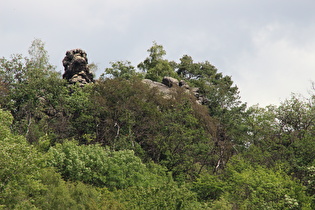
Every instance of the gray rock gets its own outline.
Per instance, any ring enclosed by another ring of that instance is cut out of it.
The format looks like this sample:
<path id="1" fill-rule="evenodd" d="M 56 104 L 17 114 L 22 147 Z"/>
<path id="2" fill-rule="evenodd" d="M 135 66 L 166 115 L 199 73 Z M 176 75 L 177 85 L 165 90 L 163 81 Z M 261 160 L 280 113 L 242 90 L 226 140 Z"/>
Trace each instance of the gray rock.
<path id="1" fill-rule="evenodd" d="M 168 98 L 167 99 L 171 98 L 171 90 L 172 92 L 171 88 L 170 88 L 162 83 L 153 81 L 149 79 L 143 79 L 142 82 L 146 84 L 151 88 L 155 88 L 160 92 L 164 94 L 164 98 Z"/>
<path id="2" fill-rule="evenodd" d="M 164 77 L 162 83 L 153 81 L 149 79 L 145 79 L 141 81 L 146 84 L 151 88 L 156 88 L 159 92 L 163 93 L 164 98 L 168 99 L 172 98 L 172 94 L 171 93 L 176 90 L 175 87 L 177 87 L 184 88 L 186 93 L 194 95 L 198 104 L 204 104 L 206 99 L 199 93 L 199 88 L 190 88 L 188 84 L 184 81 L 182 79 L 179 83 L 177 79 L 170 77 Z"/>
<path id="3" fill-rule="evenodd" d="M 162 81 L 163 84 L 169 87 L 173 87 L 174 85 L 179 86 L 179 81 L 177 79 L 170 77 L 164 77 Z"/>
<path id="4" fill-rule="evenodd" d="M 94 82 L 93 75 L 88 66 L 88 62 L 87 55 L 85 51 L 81 49 L 74 49 L 66 52 L 66 55 L 62 62 L 64 67 L 65 73 L 63 74 L 63 78 L 67 80 L 70 84 L 77 83 L 81 84 L 80 85 L 80 86 L 84 86 L 85 84 Z"/>
<path id="5" fill-rule="evenodd" d="M 190 89 L 190 86 L 183 80 L 182 80 L 179 82 L 179 86 L 186 89 Z"/>

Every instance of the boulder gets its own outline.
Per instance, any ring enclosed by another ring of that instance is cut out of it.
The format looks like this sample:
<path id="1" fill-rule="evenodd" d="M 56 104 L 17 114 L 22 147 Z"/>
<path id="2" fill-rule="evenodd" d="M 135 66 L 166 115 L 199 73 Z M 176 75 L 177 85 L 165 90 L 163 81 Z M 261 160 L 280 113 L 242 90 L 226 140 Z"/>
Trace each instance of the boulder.
<path id="1" fill-rule="evenodd" d="M 179 86 L 179 81 L 177 79 L 170 77 L 164 77 L 162 81 L 163 84 L 169 87 L 173 87 L 174 85 Z"/>
<path id="2" fill-rule="evenodd" d="M 172 89 L 162 83 L 153 81 L 149 79 L 143 79 L 142 82 L 146 84 L 151 88 L 155 88 L 160 92 L 164 94 L 164 98 L 168 98 L 167 99 L 171 98 L 171 93 Z"/>
<path id="3" fill-rule="evenodd" d="M 183 80 L 182 80 L 179 82 L 179 86 L 186 89 L 190 89 L 190 86 Z"/>

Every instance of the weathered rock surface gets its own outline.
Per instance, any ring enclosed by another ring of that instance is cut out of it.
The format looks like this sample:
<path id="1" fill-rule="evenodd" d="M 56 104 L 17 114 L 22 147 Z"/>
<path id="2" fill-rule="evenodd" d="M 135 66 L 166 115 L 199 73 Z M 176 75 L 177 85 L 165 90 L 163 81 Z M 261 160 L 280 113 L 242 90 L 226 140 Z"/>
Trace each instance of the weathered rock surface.
<path id="1" fill-rule="evenodd" d="M 179 86 L 179 81 L 177 79 L 170 77 L 164 77 L 162 81 L 163 84 L 169 87 L 178 86 Z"/>
<path id="2" fill-rule="evenodd" d="M 175 87 L 178 87 L 183 88 L 189 93 L 195 96 L 196 98 L 196 102 L 200 104 L 204 104 L 206 99 L 199 93 L 199 88 L 191 88 L 185 81 L 181 80 L 180 83 L 177 79 L 170 77 L 164 77 L 162 81 L 162 83 L 153 81 L 149 79 L 146 79 L 142 80 L 143 83 L 148 84 L 150 88 L 155 88 L 162 93 L 163 93 L 165 98 L 170 98 L 172 97 L 171 94 L 174 90 L 175 92 Z"/>
<path id="3" fill-rule="evenodd" d="M 79 83 L 81 87 L 85 85 L 85 84 L 94 82 L 93 75 L 88 66 L 88 62 L 87 55 L 85 51 L 81 49 L 74 49 L 66 52 L 66 55 L 62 62 L 64 67 L 65 73 L 63 74 L 63 78 L 67 80 L 70 84 Z"/>

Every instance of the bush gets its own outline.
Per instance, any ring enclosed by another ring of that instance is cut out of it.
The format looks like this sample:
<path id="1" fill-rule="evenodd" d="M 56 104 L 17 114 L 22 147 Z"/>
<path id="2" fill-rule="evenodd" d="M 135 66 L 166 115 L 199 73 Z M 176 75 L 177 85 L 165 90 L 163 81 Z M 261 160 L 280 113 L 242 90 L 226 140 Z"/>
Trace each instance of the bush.
<path id="1" fill-rule="evenodd" d="M 164 182 L 168 179 L 164 171 L 164 176 L 160 175 L 164 169 L 158 169 L 160 174 L 154 174 L 150 172 L 146 165 L 142 163 L 141 159 L 134 155 L 134 152 L 130 150 L 111 151 L 99 145 L 83 145 L 79 146 L 73 141 L 67 141 L 62 144 L 58 144 L 49 150 L 51 157 L 49 164 L 57 168 L 58 170 L 66 180 L 76 181 L 80 181 L 100 187 L 107 187 L 111 189 L 117 188 L 118 189 L 122 189 L 133 186 L 141 186 L 145 187 L 159 183 Z"/>

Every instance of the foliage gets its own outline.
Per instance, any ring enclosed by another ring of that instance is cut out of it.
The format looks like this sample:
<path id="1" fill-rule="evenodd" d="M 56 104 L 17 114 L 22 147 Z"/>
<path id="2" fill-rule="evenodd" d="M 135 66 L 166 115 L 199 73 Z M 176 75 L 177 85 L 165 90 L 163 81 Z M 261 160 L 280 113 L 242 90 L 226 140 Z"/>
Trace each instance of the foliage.
<path id="1" fill-rule="evenodd" d="M 89 131 L 95 130 L 96 142 L 107 145 L 116 150 L 121 149 L 131 149 L 145 161 L 152 160 L 165 166 L 176 176 L 184 172 L 194 177 L 199 170 L 194 168 L 194 164 L 199 162 L 203 167 L 211 161 L 209 156 L 213 146 L 213 141 L 211 137 L 214 132 L 215 128 L 213 121 L 204 109 L 199 105 L 195 104 L 194 99 L 189 97 L 180 87 L 173 95 L 173 100 L 166 99 L 158 92 L 153 89 L 148 88 L 147 85 L 136 79 L 132 80 L 114 79 L 106 79 L 93 86 L 91 98 L 94 102 L 95 107 L 87 112 L 94 117 L 93 121 L 85 122 L 85 126 L 91 124 Z M 85 113 L 81 111 L 81 116 Z"/>
<path id="2" fill-rule="evenodd" d="M 149 56 L 137 66 L 143 73 L 126 61 L 113 62 L 96 83 L 83 86 L 67 84 L 49 62 L 49 57 L 42 41 L 37 39 L 32 42 L 27 58 L 17 53 L 9 59 L 0 57 L 0 209 L 314 209 L 315 205 L 314 195 L 315 185 L 314 96 L 307 98 L 294 94 L 278 106 L 272 105 L 264 107 L 254 106 L 246 108 L 246 104 L 240 100 L 239 91 L 230 76 L 225 76 L 209 62 L 194 62 L 190 56 L 184 54 L 179 63 L 166 60 L 164 47 L 156 43 L 148 50 Z M 203 105 L 198 104 L 194 95 L 183 87 L 172 87 L 172 92 L 166 95 L 142 82 L 143 77 L 160 82 L 164 76 L 171 76 L 187 83 L 203 97 Z"/>
<path id="3" fill-rule="evenodd" d="M 234 85 L 230 76 L 225 76 L 221 73 L 208 61 L 195 63 L 191 56 L 185 55 L 180 59 L 180 62 L 177 66 L 177 72 L 180 77 L 192 86 L 197 87 L 200 95 L 204 98 L 203 105 L 207 106 L 210 116 L 217 121 L 217 129 L 215 138 L 216 140 L 216 154 L 218 158 L 216 165 L 216 170 L 222 169 L 229 158 L 239 150 L 243 149 L 245 144 L 244 140 L 247 136 L 247 127 L 243 120 L 247 118 L 246 104 L 240 101 L 239 91 L 236 85 Z"/>
<path id="4" fill-rule="evenodd" d="M 143 76 L 139 73 L 137 73 L 135 67 L 131 65 L 131 62 L 127 61 L 119 61 L 115 62 L 111 62 L 112 67 L 111 68 L 107 68 L 105 69 L 105 73 L 113 76 L 113 78 L 117 78 L 130 79 L 136 76 L 141 77 Z M 101 74 L 103 75 L 101 77 L 105 78 L 105 74 Z"/>
<path id="5" fill-rule="evenodd" d="M 107 187 L 111 189 L 122 189 L 133 186 L 142 186 L 146 187 L 152 185 L 164 182 L 167 178 L 164 173 L 164 177 L 157 174 L 153 174 L 141 161 L 141 159 L 135 156 L 133 151 L 129 150 L 112 151 L 104 149 L 104 148 L 98 145 L 84 145 L 78 146 L 72 141 L 67 141 L 62 144 L 58 144 L 54 147 L 51 148 L 49 152 L 52 156 L 51 160 L 49 161 L 51 166 L 58 168 L 58 170 L 66 180 L 79 181 L 101 187 Z"/>
<path id="6" fill-rule="evenodd" d="M 192 187 L 192 191 L 196 192 L 200 201 L 210 201 L 217 200 L 220 198 L 224 191 L 225 183 L 218 178 L 218 176 L 213 175 L 209 173 L 204 173 L 206 174 L 201 174 L 199 178 L 197 178 Z"/>
<path id="7" fill-rule="evenodd" d="M 306 172 L 305 169 L 313 164 L 314 156 L 314 150 L 312 149 L 314 144 L 313 138 L 314 124 L 314 107 L 312 101 L 299 98 L 295 95 L 292 95 L 291 99 L 285 100 L 279 107 L 273 106 L 269 106 L 265 108 L 251 107 L 251 113 L 247 120 L 250 130 L 248 142 L 249 148 L 244 154 L 254 162 L 258 162 L 270 166 L 274 166 L 278 163 L 285 164 L 289 172 L 290 173 L 302 180 Z M 256 154 L 264 154 L 259 156 Z"/>
<path id="8" fill-rule="evenodd" d="M 96 209 L 124 209 L 124 206 L 115 200 L 112 193 L 111 193 L 105 188 L 102 189 L 98 188 L 78 182 L 65 182 L 59 174 L 50 169 L 44 171 L 39 178 L 44 186 L 41 192 L 41 196 L 35 197 L 35 202 L 37 208 L 44 209 Z"/>
<path id="9" fill-rule="evenodd" d="M 123 190 L 117 192 L 117 199 L 121 201 L 128 209 L 202 209 L 202 203 L 197 202 L 196 195 L 184 186 L 179 187 L 174 183 L 166 183 L 168 184 L 152 187 L 147 188 L 141 187 L 133 187 Z"/>
<path id="10" fill-rule="evenodd" d="M 29 188 L 29 184 L 38 185 L 36 181 L 32 179 L 37 173 L 37 171 L 43 163 L 43 159 L 38 153 L 35 148 L 29 145 L 24 137 L 12 134 L 9 128 L 12 120 L 12 116 L 7 112 L 0 109 L 0 128 L 1 132 L 0 137 L 0 187 L 0 205 L 3 205 L 9 207 L 15 204 L 24 200 L 28 196 L 28 192 L 34 190 Z"/>
<path id="11" fill-rule="evenodd" d="M 311 199 L 305 193 L 305 188 L 300 184 L 291 179 L 288 175 L 280 171 L 275 171 L 259 166 L 252 166 L 245 161 L 245 160 L 234 158 L 227 170 L 224 178 L 227 182 L 226 192 L 223 196 L 233 204 L 236 208 L 245 209 L 251 209 L 255 208 L 262 209 L 268 208 L 275 209 L 310 209 Z"/>
<path id="12" fill-rule="evenodd" d="M 149 53 L 149 57 L 147 57 L 144 61 L 139 64 L 138 63 L 138 68 L 144 72 L 146 73 L 145 79 L 146 78 L 155 81 L 161 82 L 164 76 L 166 76 L 177 77 L 177 76 L 171 63 L 163 58 L 164 55 L 166 55 L 166 51 L 164 50 L 162 45 L 159 45 L 155 42 L 153 42 L 153 46 L 149 49 L 147 50 Z"/>
<path id="13" fill-rule="evenodd" d="M 55 126 L 54 120 L 50 120 L 52 116 L 62 112 L 63 98 L 67 93 L 67 91 L 64 86 L 65 82 L 61 79 L 59 74 L 54 71 L 54 67 L 50 64 L 49 64 L 47 52 L 44 48 L 44 43 L 39 40 L 34 40 L 29 50 L 29 58 L 24 58 L 20 55 L 13 56 L 11 60 L 1 59 L 0 66 L 0 78 L 4 78 L 3 82 L 7 91 L 3 96 L 1 100 L 2 107 L 8 110 L 10 110 L 14 117 L 14 123 L 15 131 L 25 136 L 31 142 L 37 142 L 40 137 L 51 132 L 50 128 Z"/>

